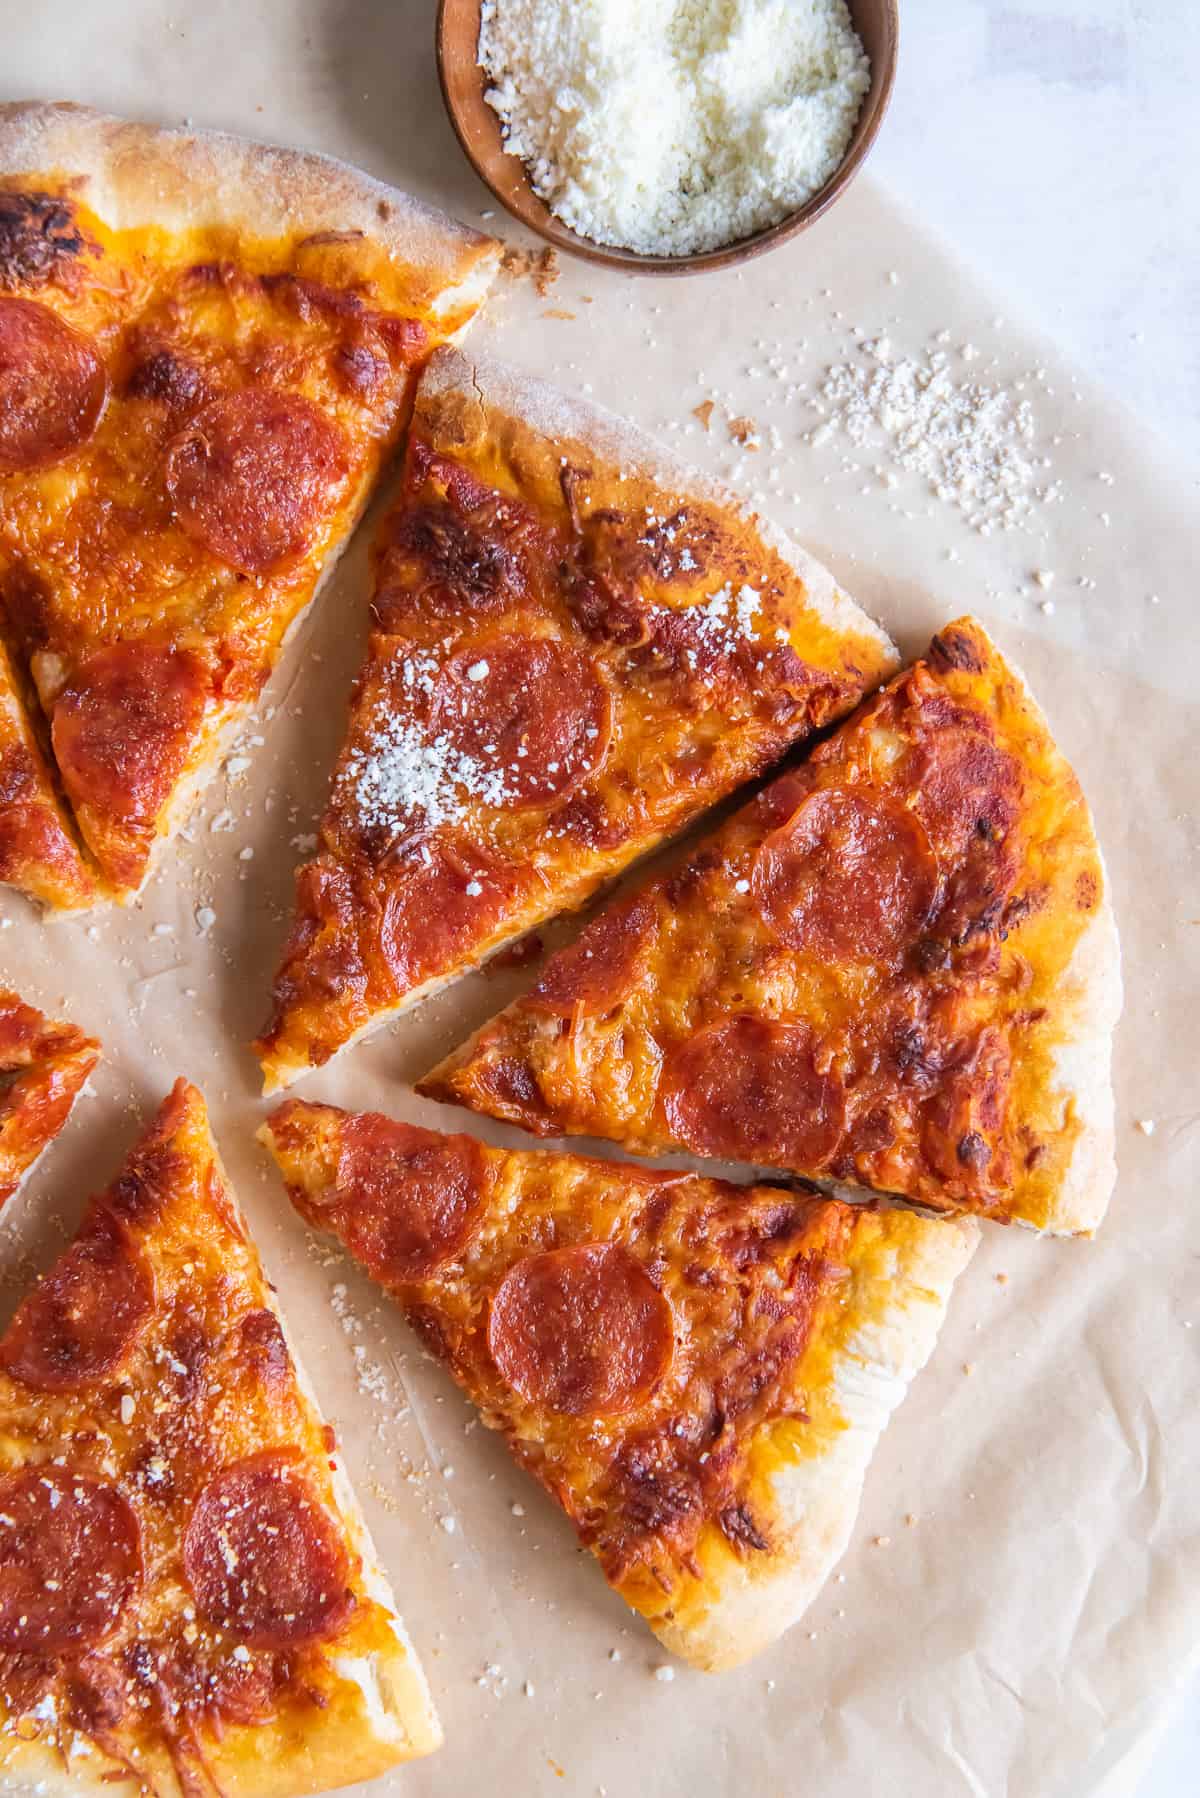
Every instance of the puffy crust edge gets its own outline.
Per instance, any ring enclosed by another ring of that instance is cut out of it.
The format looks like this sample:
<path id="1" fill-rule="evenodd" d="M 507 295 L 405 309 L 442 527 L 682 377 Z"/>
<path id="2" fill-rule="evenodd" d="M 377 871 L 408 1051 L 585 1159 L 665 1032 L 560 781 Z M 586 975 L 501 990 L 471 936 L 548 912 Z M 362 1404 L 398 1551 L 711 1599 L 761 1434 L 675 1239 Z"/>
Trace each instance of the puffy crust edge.
<path id="1" fill-rule="evenodd" d="M 1019 1186 L 1008 1212 L 1014 1222 L 1055 1235 L 1092 1235 L 1104 1219 L 1116 1179 L 1114 1101 L 1112 1082 L 1113 1038 L 1123 1005 L 1121 952 L 1108 875 L 1090 808 L 1021 667 L 1001 652 L 977 617 L 966 615 L 941 628 L 939 637 L 951 631 L 969 636 L 994 672 L 1011 682 L 1022 725 L 1048 759 L 1064 808 L 1079 811 L 1081 839 L 1090 852 L 1103 885 L 1101 901 L 1077 939 L 1067 966 L 1057 978 L 1054 1010 L 1048 1021 L 1054 1091 L 1068 1103 L 1080 1127 L 1049 1211 L 1044 1217 L 1024 1217 Z"/>
<path id="2" fill-rule="evenodd" d="M 426 301 L 434 315 L 480 301 L 498 266 L 500 245 L 416 199 L 335 158 L 207 129 L 166 128 L 129 121 L 68 102 L 19 101 L 0 105 L 0 169 L 10 175 L 58 173 L 88 179 L 87 202 L 115 228 L 155 225 L 177 230 L 220 224 L 261 236 L 357 231 L 384 248 L 400 269 L 409 268 L 431 287 Z"/>
<path id="3" fill-rule="evenodd" d="M 1049 1234 L 1091 1236 L 1104 1220 L 1116 1180 L 1114 1092 L 1112 1082 L 1112 1039 L 1123 1005 L 1123 989 L 1120 944 L 1105 871 L 1105 893 L 1102 903 L 1078 941 L 1062 981 L 1067 1022 L 1054 1049 L 1053 1063 L 1057 1086 L 1069 1095 L 1081 1128 L 1050 1212 L 1041 1228 Z M 1014 1212 L 1016 1222 L 1028 1222 Z"/>
<path id="4" fill-rule="evenodd" d="M 480 415 L 480 435 L 495 432 L 494 414 L 506 416 L 527 432 L 544 438 L 561 454 L 564 443 L 575 443 L 590 456 L 607 458 L 615 470 L 637 476 L 677 498 L 703 501 L 755 531 L 765 548 L 777 554 L 803 582 L 812 609 L 821 623 L 844 637 L 861 639 L 878 657 L 880 680 L 899 665 L 899 654 L 887 634 L 839 588 L 831 572 L 728 487 L 668 451 L 652 437 L 622 417 L 489 357 L 467 355 L 448 345 L 435 352 L 423 372 L 417 398 L 415 418 L 435 435 L 449 422 L 462 419 L 463 401 Z"/>
<path id="5" fill-rule="evenodd" d="M 852 1261 L 852 1281 L 827 1382 L 842 1427 L 824 1432 L 807 1455 L 787 1448 L 780 1463 L 769 1440 L 779 1425 L 767 1425 L 757 1442 L 777 1464 L 754 1502 L 773 1547 L 746 1560 L 721 1541 L 711 1541 L 702 1557 L 702 1578 L 691 1585 L 671 1616 L 647 1618 L 661 1641 L 674 1653 L 706 1671 L 727 1670 L 754 1656 L 796 1623 L 817 1595 L 844 1552 L 854 1528 L 866 1469 L 888 1419 L 931 1354 L 956 1280 L 975 1251 L 981 1231 L 975 1219 L 935 1220 L 897 1209 L 880 1214 L 880 1233 L 870 1251 Z"/>

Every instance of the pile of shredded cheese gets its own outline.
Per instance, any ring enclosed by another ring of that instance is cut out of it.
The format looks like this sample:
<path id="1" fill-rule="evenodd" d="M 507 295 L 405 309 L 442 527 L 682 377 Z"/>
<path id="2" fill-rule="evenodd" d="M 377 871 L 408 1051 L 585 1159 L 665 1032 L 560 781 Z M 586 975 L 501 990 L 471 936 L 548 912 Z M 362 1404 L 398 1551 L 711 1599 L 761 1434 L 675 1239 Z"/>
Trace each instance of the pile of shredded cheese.
<path id="1" fill-rule="evenodd" d="M 956 374 L 946 350 L 937 347 L 917 358 L 898 356 L 886 336 L 861 340 L 858 357 L 828 369 L 815 404 L 822 421 L 809 433 L 809 443 L 821 445 L 839 428 L 857 448 L 884 449 L 895 466 L 923 477 L 937 498 L 954 506 L 973 529 L 984 535 L 1028 525 L 1036 503 L 1058 500 L 1058 486 L 1044 475 L 1050 461 L 1037 450 L 1036 422 L 1030 402 L 1005 388 Z"/>
<path id="2" fill-rule="evenodd" d="M 776 222 L 820 190 L 841 162 L 870 81 L 869 62 L 842 0 L 484 0 L 478 55 L 491 84 L 487 97 L 503 124 L 507 148 L 525 162 L 535 190 L 567 225 L 595 241 L 651 254 L 682 255 L 720 247 Z"/>

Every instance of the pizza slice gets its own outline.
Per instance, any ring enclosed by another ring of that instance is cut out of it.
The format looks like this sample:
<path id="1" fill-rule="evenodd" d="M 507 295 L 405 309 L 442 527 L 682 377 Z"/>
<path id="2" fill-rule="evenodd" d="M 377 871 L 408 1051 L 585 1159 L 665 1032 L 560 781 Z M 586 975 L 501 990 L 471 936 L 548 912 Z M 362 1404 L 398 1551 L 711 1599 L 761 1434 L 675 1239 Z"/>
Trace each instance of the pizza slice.
<path id="1" fill-rule="evenodd" d="M 367 1114 L 287 1100 L 261 1129 L 301 1215 L 337 1238 L 388 1292 L 523 1465 L 561 1506 L 612 1584 L 671 1650 L 707 1670 L 734 1666 L 766 1646 L 801 1616 L 844 1551 L 852 1530 L 866 1467 L 883 1426 L 932 1350 L 954 1280 L 974 1251 L 979 1227 L 780 1189 L 735 1187 L 715 1180 L 545 1152 L 510 1151 Z"/>
<path id="2" fill-rule="evenodd" d="M 65 798 L 106 893 L 125 901 L 141 887 L 155 848 L 181 820 L 234 725 L 260 692 L 284 641 L 347 540 L 409 409 L 414 372 L 433 346 L 464 326 L 480 303 L 495 266 L 498 246 L 336 161 L 207 132 L 151 129 L 69 105 L 0 105 L 0 633 L 19 674 L 35 686 Z M 31 846 L 21 884 L 57 903 Z"/>
<path id="3" fill-rule="evenodd" d="M 275 985 L 273 1016 L 257 1047 L 272 1091 L 549 917 L 583 902 L 600 884 L 777 758 L 788 745 L 846 712 L 896 664 L 891 644 L 818 565 L 715 484 L 677 463 L 630 425 L 498 366 L 440 350 L 419 384 L 400 495 L 377 539 L 372 632 L 315 857 L 298 874 L 296 916 Z"/>
<path id="4" fill-rule="evenodd" d="M 0 990 L 0 1208 L 14 1195 L 42 1152 L 60 1133 L 100 1056 L 100 1044 L 73 1024 L 51 1020 L 10 990 Z"/>
<path id="5" fill-rule="evenodd" d="M 47 907 L 72 912 L 93 905 L 97 896 L 96 882 L 84 858 L 60 796 L 52 768 L 33 725 L 29 697 L 0 638 L 0 883 L 14 886 Z"/>
<path id="6" fill-rule="evenodd" d="M 1121 1002 L 1118 940 L 1090 809 L 1023 681 L 973 619 L 962 619 L 938 633 L 925 659 L 901 675 L 799 766 L 781 775 L 675 869 L 596 916 L 575 943 L 550 960 L 538 984 L 419 1084 L 419 1090 L 543 1132 L 609 1137 L 642 1152 L 685 1149 L 891 1193 L 940 1211 L 969 1210 L 1059 1233 L 1090 1234 L 1101 1222 L 1114 1181 L 1111 1040 Z"/>
<path id="7" fill-rule="evenodd" d="M 0 1342 L 0 1790 L 147 1794 L 160 1798 L 288 1798 L 366 1779 L 439 1744 L 439 1730 L 424 1678 L 402 1627 L 328 1428 L 292 1358 L 278 1309 L 221 1168 L 200 1093 L 180 1080 L 106 1192 L 92 1201 L 74 1243 L 27 1296 Z"/>

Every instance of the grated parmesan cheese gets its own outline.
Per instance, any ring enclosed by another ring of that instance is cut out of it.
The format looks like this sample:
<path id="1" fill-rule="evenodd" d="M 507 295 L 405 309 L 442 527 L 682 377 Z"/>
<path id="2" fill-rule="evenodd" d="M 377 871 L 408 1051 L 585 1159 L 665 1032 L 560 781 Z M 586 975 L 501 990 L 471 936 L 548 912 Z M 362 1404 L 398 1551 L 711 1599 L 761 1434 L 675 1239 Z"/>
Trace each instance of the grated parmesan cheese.
<path id="1" fill-rule="evenodd" d="M 809 444 L 820 447 L 839 429 L 857 448 L 885 448 L 896 467 L 922 476 L 935 496 L 954 507 L 979 535 L 1029 526 L 1036 506 L 1061 499 L 1059 485 L 1043 476 L 1050 459 L 1038 451 L 1036 418 L 1029 400 L 1000 387 L 957 376 L 946 352 L 936 348 L 923 357 L 898 358 L 888 338 L 881 336 L 859 342 L 859 358 L 829 367 L 815 403 L 821 420 L 808 435 Z"/>
<path id="2" fill-rule="evenodd" d="M 871 80 L 869 63 L 843 0 L 509 0 L 483 0 L 478 59 L 490 81 L 487 99 L 501 119 L 507 148 L 525 162 L 533 187 L 565 223 L 595 241 L 665 256 L 715 249 L 776 222 L 816 193 L 837 171 Z"/>
<path id="3" fill-rule="evenodd" d="M 363 750 L 355 750 L 344 765 L 343 778 L 353 786 L 355 811 L 365 826 L 395 829 L 406 820 L 418 818 L 431 830 L 465 817 L 470 798 L 498 808 L 508 798 L 503 771 L 498 765 L 486 766 L 451 743 L 445 736 L 431 736 L 413 720 L 384 715 L 375 722 Z"/>

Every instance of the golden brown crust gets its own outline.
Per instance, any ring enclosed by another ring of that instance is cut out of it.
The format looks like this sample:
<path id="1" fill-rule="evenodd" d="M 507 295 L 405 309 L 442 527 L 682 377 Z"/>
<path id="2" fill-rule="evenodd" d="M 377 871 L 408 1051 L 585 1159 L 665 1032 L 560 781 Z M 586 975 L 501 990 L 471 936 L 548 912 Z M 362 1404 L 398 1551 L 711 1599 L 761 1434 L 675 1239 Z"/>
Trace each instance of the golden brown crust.
<path id="1" fill-rule="evenodd" d="M 890 643 L 817 565 L 754 517 L 724 489 L 675 462 L 632 426 L 495 364 L 440 349 L 421 378 L 406 457 L 405 488 L 377 540 L 373 630 L 315 859 L 299 872 L 296 920 L 276 985 L 274 1018 L 257 1045 L 271 1091 L 557 912 L 581 904 L 598 886 L 780 755 L 791 743 L 844 712 L 895 664 Z"/>
<path id="2" fill-rule="evenodd" d="M 335 158 L 203 129 L 157 127 L 115 117 L 73 103 L 29 101 L 0 104 L 0 170 L 6 175 L 58 175 L 86 185 L 90 206 L 116 230 L 155 227 L 172 234 L 217 229 L 232 247 L 245 238 L 294 240 L 328 231 L 341 239 L 347 269 L 381 278 L 375 247 L 384 252 L 392 284 L 388 299 L 420 313 L 435 311 L 449 335 L 472 317 L 498 267 L 500 248 L 495 240 L 459 224 L 441 212 Z"/>
<path id="3" fill-rule="evenodd" d="M 675 1651 L 703 1666 L 733 1665 L 793 1623 L 837 1560 L 852 1527 L 864 1470 L 881 1427 L 931 1349 L 953 1280 L 974 1249 L 978 1228 L 766 1188 L 749 1188 L 559 1154 L 510 1151 L 364 1114 L 288 1100 L 260 1130 L 303 1217 L 336 1237 L 389 1292 L 523 1464 L 560 1503 L 614 1586 Z"/>
<path id="4" fill-rule="evenodd" d="M 535 1129 L 609 1137 L 646 1153 L 676 1147 L 847 1182 L 947 1211 L 967 1210 L 1062 1233 L 1090 1233 L 1101 1220 L 1113 1184 L 1111 1039 L 1120 1005 L 1119 953 L 1102 862 L 1085 798 L 1025 685 L 973 619 L 946 626 L 927 656 L 674 869 L 594 921 L 578 944 L 554 957 L 538 985 L 420 1082 L 420 1090 Z M 649 950 L 635 962 L 611 957 L 633 914 L 644 914 Z"/>
<path id="5" fill-rule="evenodd" d="M 410 405 L 414 371 L 432 347 L 470 320 L 496 268 L 496 245 L 337 162 L 213 133 L 158 130 L 68 106 L 0 107 L 0 326 L 10 366 L 36 369 L 39 380 L 0 398 L 0 589 L 3 635 L 20 672 L 31 675 L 68 805 L 109 895 L 126 901 L 142 886 L 155 849 L 172 833 L 349 538 Z"/>
<path id="6" fill-rule="evenodd" d="M 933 1220 L 895 1209 L 877 1214 L 875 1228 L 860 1231 L 849 1256 L 850 1278 L 813 1400 L 821 1422 L 802 1436 L 785 1425 L 764 1429 L 751 1450 L 749 1480 L 772 1542 L 771 1552 L 758 1558 L 738 1557 L 718 1532 L 711 1532 L 698 1553 L 699 1575 L 669 1604 L 649 1589 L 647 1619 L 668 1648 L 709 1672 L 741 1665 L 799 1620 L 841 1557 L 852 1535 L 866 1470 L 883 1427 L 933 1350 L 953 1286 L 975 1251 L 980 1230 L 974 1220 Z"/>
<path id="7" fill-rule="evenodd" d="M 47 1438 L 67 1469 L 51 1532 L 67 1546 L 46 1560 L 58 1578 L 29 1602 L 42 1608 L 32 1620 L 0 1607 L 7 1648 L 0 1685 L 0 1790 L 46 1777 L 49 1789 L 134 1790 L 131 1766 L 160 1798 L 213 1790 L 234 1798 L 288 1798 L 368 1778 L 437 1745 L 440 1736 L 431 1701 L 328 1431 L 290 1354 L 276 1306 L 223 1174 L 200 1093 L 180 1080 L 110 1190 L 92 1205 L 76 1244 L 26 1300 L 0 1344 L 0 1470 L 11 1511 L 22 1468 L 45 1469 Z M 140 1546 L 136 1558 L 121 1550 L 121 1527 L 82 1543 L 114 1597 L 91 1607 L 67 1508 L 98 1487 Z M 32 1658 L 21 1647 L 25 1628 L 60 1632 Z M 133 1703 L 153 1665 L 155 1703 Z M 257 1580 L 258 1556 L 272 1560 Z"/>

